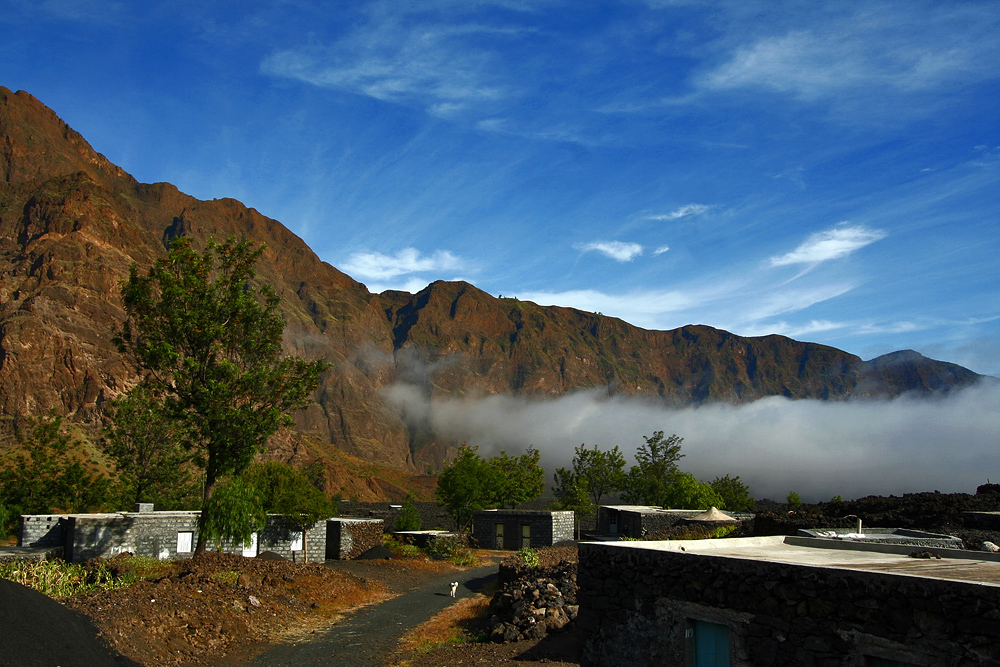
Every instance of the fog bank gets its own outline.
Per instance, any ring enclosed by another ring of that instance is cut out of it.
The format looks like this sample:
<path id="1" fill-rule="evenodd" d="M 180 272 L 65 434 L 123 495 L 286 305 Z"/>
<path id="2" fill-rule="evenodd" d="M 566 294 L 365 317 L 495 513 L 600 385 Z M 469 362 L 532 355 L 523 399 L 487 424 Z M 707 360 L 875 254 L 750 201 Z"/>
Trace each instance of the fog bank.
<path id="1" fill-rule="evenodd" d="M 518 454 L 531 444 L 539 449 L 549 482 L 556 467 L 569 465 L 575 447 L 582 443 L 607 449 L 617 444 L 630 460 L 644 436 L 658 430 L 683 436 L 681 467 L 707 482 L 724 474 L 738 475 L 750 486 L 753 496 L 783 500 L 790 490 L 796 490 L 805 501 L 827 500 L 838 494 L 846 498 L 934 490 L 971 493 L 988 479 L 1000 483 L 1000 383 L 994 382 L 956 392 L 946 397 L 922 398 L 906 396 L 891 400 L 826 402 L 773 397 L 740 406 L 717 404 L 679 409 L 668 408 L 644 398 L 608 396 L 605 390 L 582 391 L 547 400 L 498 395 L 475 398 L 429 400 L 416 385 L 394 384 L 382 394 L 409 424 L 431 429 L 437 436 L 479 446 L 482 454 L 491 455 L 502 449 Z"/>

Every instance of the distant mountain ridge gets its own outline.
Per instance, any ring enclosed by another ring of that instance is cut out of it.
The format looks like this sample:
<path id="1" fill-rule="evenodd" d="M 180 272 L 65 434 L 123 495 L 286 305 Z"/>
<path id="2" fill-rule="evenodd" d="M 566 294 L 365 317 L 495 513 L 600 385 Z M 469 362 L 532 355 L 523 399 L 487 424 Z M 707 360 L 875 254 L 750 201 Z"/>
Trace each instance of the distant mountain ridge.
<path id="1" fill-rule="evenodd" d="M 208 238 L 241 235 L 269 246 L 258 267 L 258 278 L 276 287 L 287 323 L 285 350 L 309 358 L 324 357 L 334 364 L 317 391 L 317 404 L 296 416 L 299 431 L 365 460 L 413 472 L 440 466 L 455 444 L 430 433 L 416 433 L 382 401 L 379 391 L 398 381 L 415 384 L 430 398 L 478 393 L 556 397 L 575 390 L 604 387 L 613 394 L 656 396 L 672 406 L 719 400 L 738 404 L 773 395 L 831 400 L 853 397 L 895 396 L 904 392 L 943 393 L 978 382 L 980 375 L 954 364 L 931 360 L 909 350 L 866 361 L 835 348 L 779 336 L 743 337 L 699 324 L 668 331 L 646 331 L 613 317 L 492 296 L 465 282 L 436 282 L 415 294 L 393 291 L 373 295 L 361 284 L 323 261 L 283 225 L 232 199 L 198 201 L 166 183 L 141 184 L 98 152 L 32 95 L 0 88 L 0 412 L 9 420 L 54 409 L 84 424 L 98 424 L 109 400 L 135 383 L 134 371 L 109 342 L 123 315 L 117 288 L 133 262 L 147 267 L 176 235 L 191 236 L 200 248 Z M 271 443 L 281 456 L 305 461 L 312 457 L 302 439 L 286 433 Z"/>

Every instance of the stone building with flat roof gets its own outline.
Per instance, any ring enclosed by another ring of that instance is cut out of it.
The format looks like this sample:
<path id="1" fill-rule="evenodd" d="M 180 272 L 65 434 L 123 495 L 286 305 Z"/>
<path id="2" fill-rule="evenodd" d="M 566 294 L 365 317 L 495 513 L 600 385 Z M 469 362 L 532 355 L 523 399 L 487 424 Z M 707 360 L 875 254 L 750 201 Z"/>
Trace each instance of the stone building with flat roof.
<path id="1" fill-rule="evenodd" d="M 579 625 L 588 637 L 581 665 L 599 667 L 640 667 L 656 665 L 807 665 L 853 667 L 999 665 L 1000 653 L 1000 555 L 954 549 L 920 548 L 904 545 L 862 543 L 805 537 L 778 536 L 770 537 L 652 542 L 581 543 L 578 579 Z"/>
<path id="2" fill-rule="evenodd" d="M 552 546 L 561 542 L 573 541 L 574 535 L 574 511 L 492 510 L 486 510 L 473 513 L 472 536 L 480 547 L 501 550 L 518 550 L 523 547 L 534 548 Z"/>

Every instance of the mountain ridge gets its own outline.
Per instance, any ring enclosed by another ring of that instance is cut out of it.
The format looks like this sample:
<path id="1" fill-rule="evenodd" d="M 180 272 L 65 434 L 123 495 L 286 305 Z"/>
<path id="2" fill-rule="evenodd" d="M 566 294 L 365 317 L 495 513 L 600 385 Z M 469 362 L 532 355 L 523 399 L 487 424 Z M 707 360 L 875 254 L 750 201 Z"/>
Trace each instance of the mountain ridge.
<path id="1" fill-rule="evenodd" d="M 414 294 L 396 291 L 373 294 L 362 284 L 322 260 L 286 226 L 233 199 L 197 200 L 168 183 L 142 184 L 92 148 L 86 140 L 30 94 L 0 88 L 0 412 L 12 423 L 24 416 L 55 410 L 94 428 L 103 420 L 108 401 L 135 383 L 135 372 L 109 341 L 124 316 L 117 288 L 133 262 L 147 267 L 176 235 L 190 236 L 199 249 L 211 237 L 241 235 L 268 246 L 258 266 L 258 279 L 270 283 L 282 298 L 286 353 L 329 360 L 334 368 L 323 377 L 315 405 L 295 416 L 298 431 L 366 460 L 411 472 L 440 467 L 457 444 L 414 428 L 382 401 L 380 392 L 398 381 L 415 385 L 430 399 L 476 393 L 553 397 L 600 386 L 615 394 L 651 396 L 672 407 L 711 401 L 741 403 L 775 395 L 826 400 L 895 395 L 910 391 L 940 394 L 975 383 L 982 377 L 959 366 L 902 351 L 867 361 L 839 349 L 780 336 L 743 337 L 702 324 L 665 331 L 645 330 L 618 319 L 574 309 L 492 296 L 469 283 L 437 281 Z M 275 438 L 272 454 L 305 463 L 313 453 L 289 443 L 295 438 Z"/>

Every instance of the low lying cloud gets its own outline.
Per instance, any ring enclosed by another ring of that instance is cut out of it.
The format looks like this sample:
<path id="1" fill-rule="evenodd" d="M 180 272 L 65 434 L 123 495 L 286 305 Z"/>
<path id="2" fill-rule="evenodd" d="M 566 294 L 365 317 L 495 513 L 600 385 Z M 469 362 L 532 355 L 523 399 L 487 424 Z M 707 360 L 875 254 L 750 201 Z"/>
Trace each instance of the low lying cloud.
<path id="1" fill-rule="evenodd" d="M 721 404 L 676 409 L 643 398 L 610 396 L 606 390 L 579 391 L 556 399 L 540 400 L 505 395 L 431 400 L 415 385 L 395 384 L 382 393 L 388 404 L 443 438 L 478 446 L 488 456 L 502 449 L 516 454 L 532 444 L 540 450 L 549 481 L 556 467 L 569 465 L 575 447 L 583 443 L 609 448 L 617 444 L 630 459 L 646 434 L 661 430 L 684 437 L 682 468 L 707 481 L 726 474 L 741 476 L 755 496 L 783 500 L 792 489 L 808 501 L 826 500 L 838 494 L 846 498 L 936 490 L 944 492 L 972 492 L 988 479 L 1000 481 L 1000 449 L 996 448 L 1000 424 L 1000 383 L 990 383 L 956 392 L 946 397 L 922 398 L 906 396 L 891 400 L 829 402 L 772 397 L 740 406 Z"/>
<path id="2" fill-rule="evenodd" d="M 791 252 L 781 256 L 771 258 L 770 262 L 771 266 L 781 266 L 805 263 L 813 264 L 846 256 L 885 237 L 886 233 L 880 230 L 872 230 L 862 225 L 852 226 L 845 222 L 833 228 L 810 235 L 804 242 Z"/>
<path id="3" fill-rule="evenodd" d="M 588 243 L 580 243 L 573 245 L 574 249 L 583 252 L 597 251 L 616 261 L 623 262 L 631 261 L 637 256 L 641 255 L 643 251 L 643 246 L 636 243 L 629 243 L 617 241 L 597 241 Z"/>

